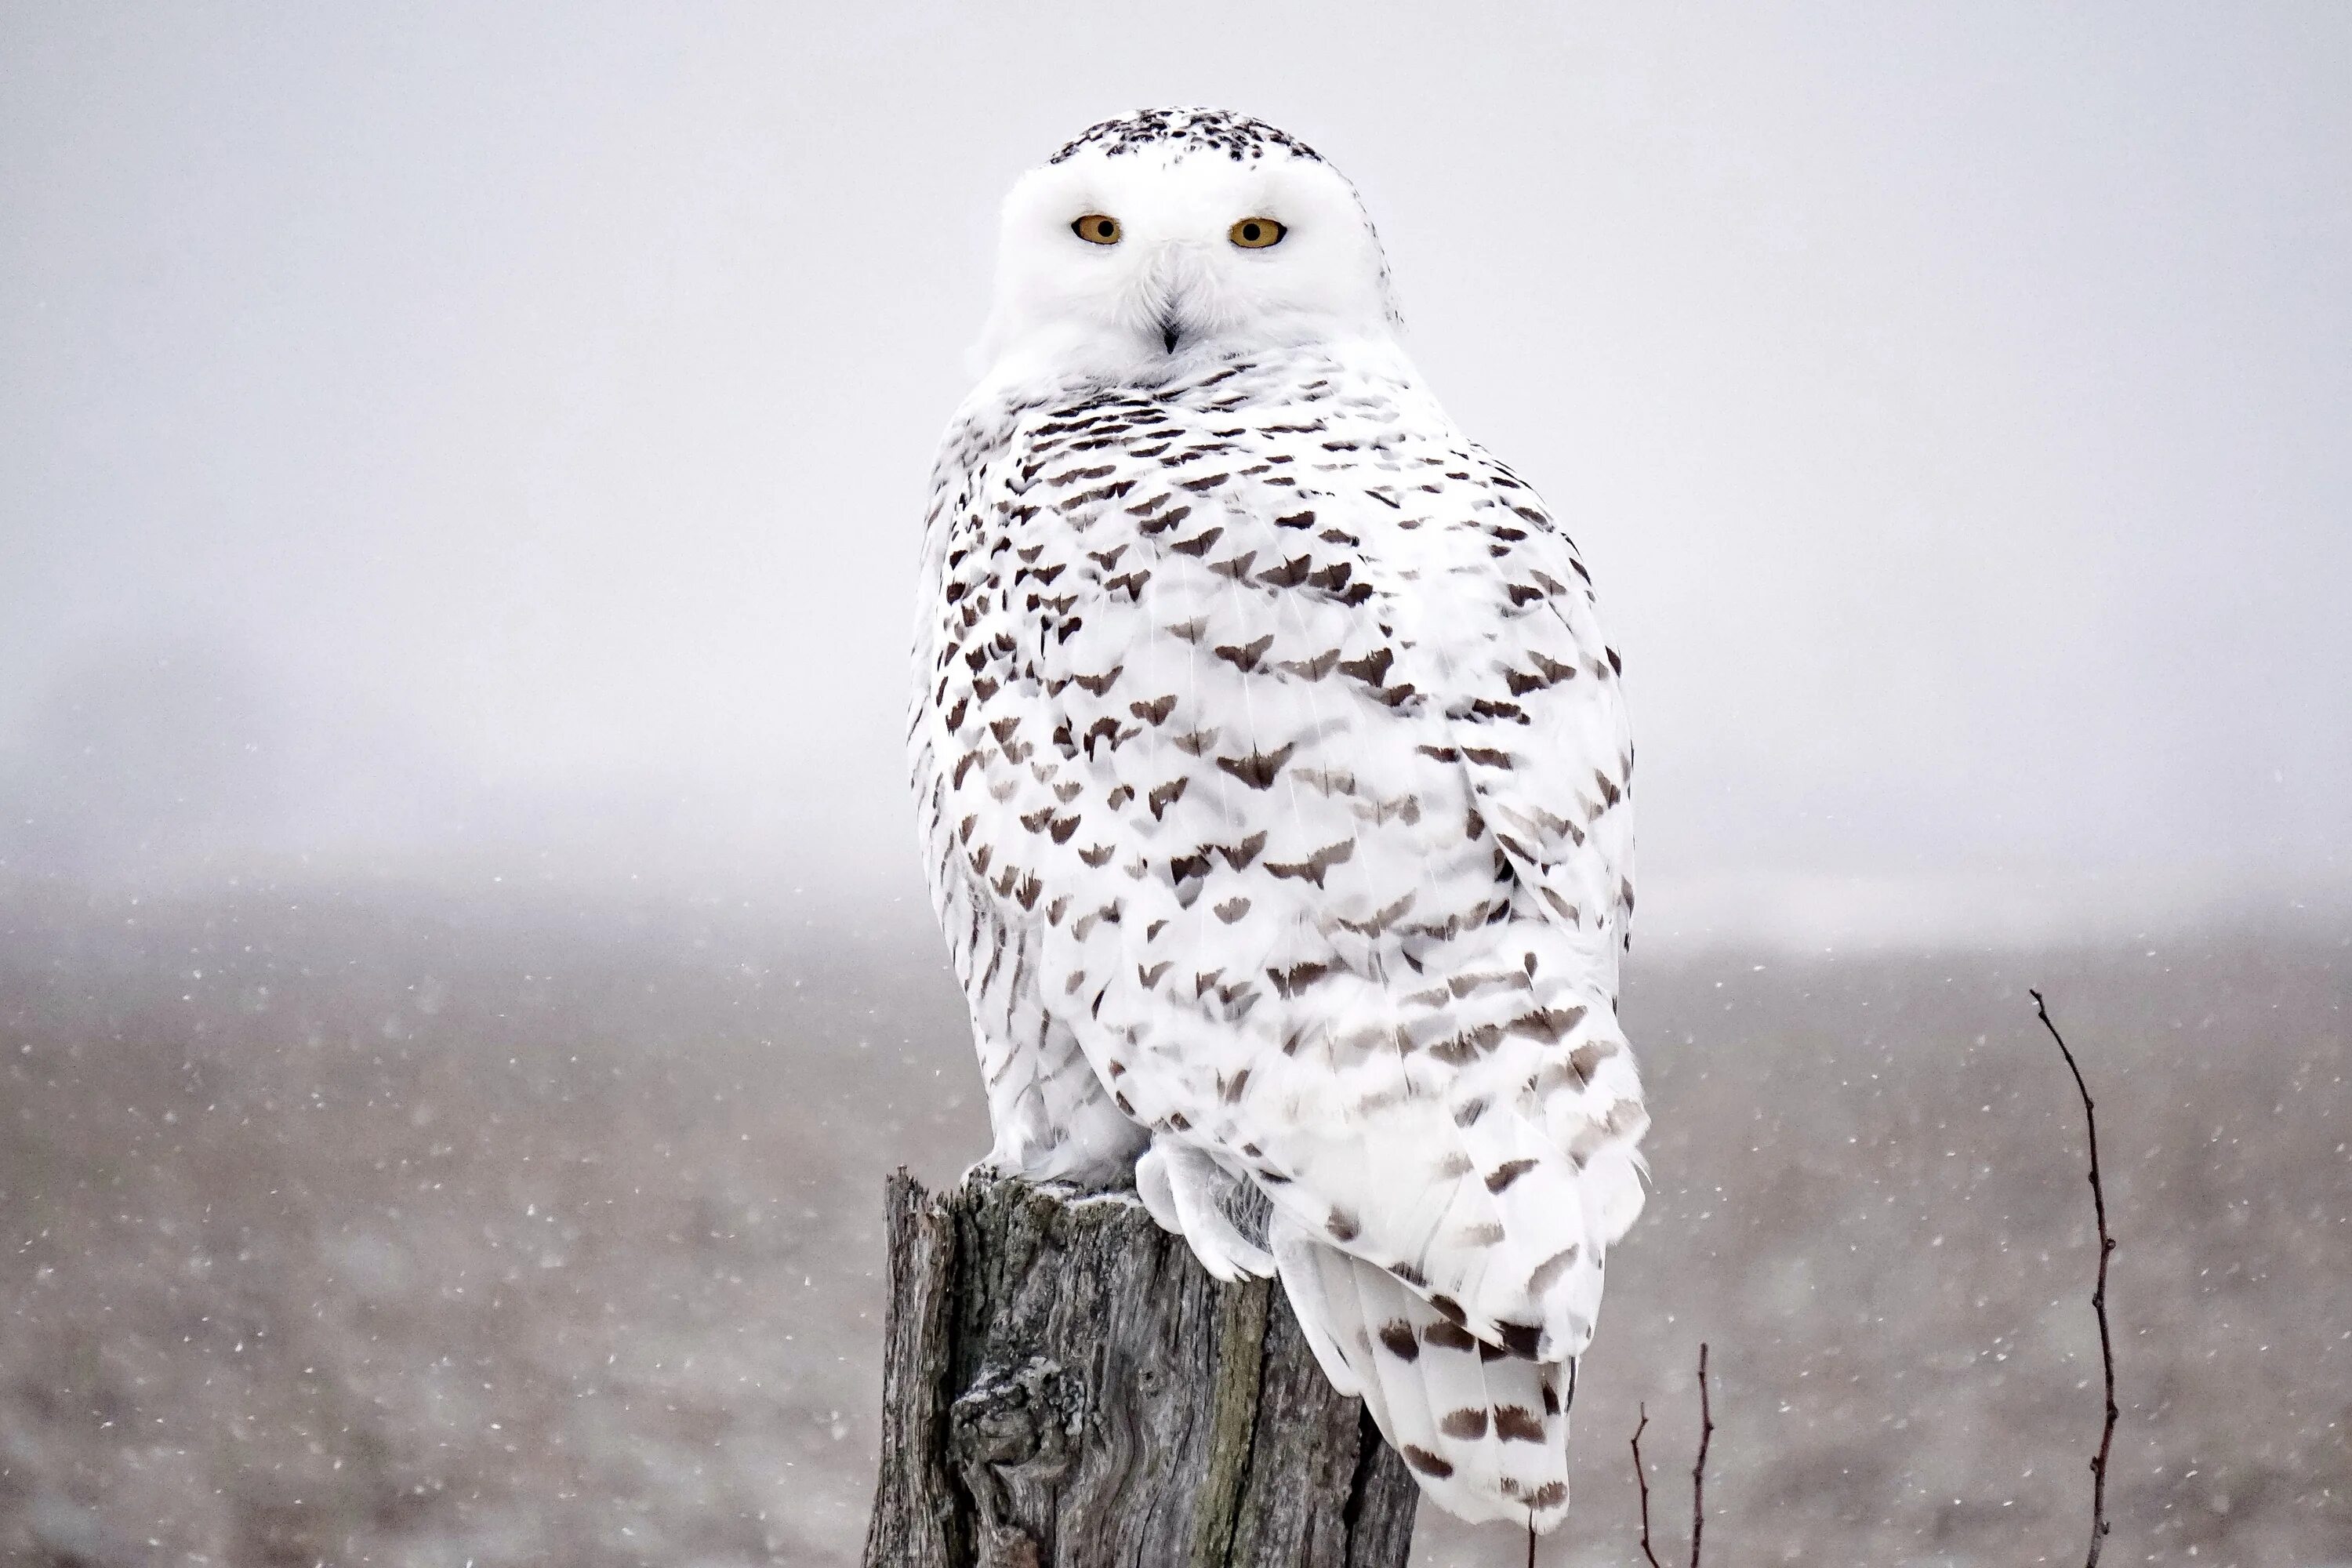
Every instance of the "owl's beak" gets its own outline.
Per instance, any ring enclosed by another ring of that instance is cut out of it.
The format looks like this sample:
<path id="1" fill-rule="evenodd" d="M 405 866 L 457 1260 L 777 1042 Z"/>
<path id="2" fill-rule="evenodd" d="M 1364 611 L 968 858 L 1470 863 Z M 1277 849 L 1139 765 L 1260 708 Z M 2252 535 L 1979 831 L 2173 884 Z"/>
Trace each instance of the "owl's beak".
<path id="1" fill-rule="evenodd" d="M 1158 327 L 1163 351 L 1172 356 L 1188 338 L 1198 338 L 1203 330 L 1198 308 L 1206 282 L 1198 247 L 1188 241 L 1178 239 L 1162 242 L 1150 256 L 1141 302 L 1149 321 Z"/>

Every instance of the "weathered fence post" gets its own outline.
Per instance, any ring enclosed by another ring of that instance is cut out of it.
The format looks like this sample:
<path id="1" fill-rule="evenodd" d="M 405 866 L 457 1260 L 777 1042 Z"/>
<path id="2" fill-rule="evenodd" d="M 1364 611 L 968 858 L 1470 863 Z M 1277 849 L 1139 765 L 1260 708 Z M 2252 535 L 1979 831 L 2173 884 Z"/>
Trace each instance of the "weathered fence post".
<path id="1" fill-rule="evenodd" d="M 979 1178 L 935 1197 L 901 1170 L 887 1184 L 891 1296 L 887 1327 L 881 1464 L 864 1562 L 877 1568 L 1403 1568 L 1418 1491 L 1356 1400 L 1338 1396 L 1322 1375 L 1279 1289 L 1266 1281 L 1222 1287 L 1129 1195 L 1061 1196 L 1017 1181 Z"/>

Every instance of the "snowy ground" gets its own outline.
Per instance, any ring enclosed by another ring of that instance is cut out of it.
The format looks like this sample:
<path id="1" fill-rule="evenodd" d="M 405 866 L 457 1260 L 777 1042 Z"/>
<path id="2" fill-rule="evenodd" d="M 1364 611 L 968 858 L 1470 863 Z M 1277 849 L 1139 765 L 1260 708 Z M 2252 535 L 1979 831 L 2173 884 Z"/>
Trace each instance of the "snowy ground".
<path id="1" fill-rule="evenodd" d="M 0 911 L 0 1562 L 42 1563 L 702 1565 L 854 1560 L 876 1439 L 879 1178 L 895 1163 L 945 1179 L 984 1144 L 956 1000 L 917 923 L 824 933 L 738 912 L 281 890 L 159 903 L 16 889 Z M 2110 1563 L 2314 1564 L 2352 1561 L 2352 1058 L 2346 948 L 2331 937 L 2247 935 L 2086 953 L 1848 959 L 1642 954 L 1629 980 L 1628 1017 L 1654 1087 L 1655 1193 L 1647 1217 L 1611 1262 L 1612 1297 L 1579 1394 L 1579 1512 L 1546 1562 L 1621 1565 L 1637 1557 L 1625 1437 L 1646 1400 L 1661 1533 L 1681 1555 L 1699 1340 L 1717 1368 L 1709 1562 L 2011 1564 L 2079 1558 L 2096 1412 L 2089 1220 L 2075 1100 L 2023 992 L 2042 985 L 2099 1090 L 2120 1248 L 2114 1288 L 2123 1394 Z M 1512 1541 L 1424 1524 L 1421 1555 L 1431 1563 L 1517 1562 Z"/>

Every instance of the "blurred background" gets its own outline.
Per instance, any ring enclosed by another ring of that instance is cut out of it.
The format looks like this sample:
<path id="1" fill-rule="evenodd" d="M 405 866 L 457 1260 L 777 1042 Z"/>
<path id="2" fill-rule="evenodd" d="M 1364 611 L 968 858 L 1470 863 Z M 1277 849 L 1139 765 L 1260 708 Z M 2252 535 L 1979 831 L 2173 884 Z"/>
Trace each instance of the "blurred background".
<path id="1" fill-rule="evenodd" d="M 2017 1563 L 2076 1551 L 2097 1402 L 2077 1108 L 2022 989 L 2042 985 L 2106 1097 L 2124 1385 L 2115 1550 L 2129 1562 L 2352 1563 L 2352 1184 L 2347 959 L 2352 913 L 2352 12 L 2334 4 L 1712 7 L 501 5 L 132 7 L 16 1 L 0 10 L 0 1561 L 61 1563 L 849 1563 L 876 1445 L 882 1171 L 950 1179 L 986 1144 L 960 1006 L 926 912 L 899 758 L 916 542 L 931 445 L 965 385 L 1003 188 L 1090 121 L 1144 103 L 1219 102 L 1293 129 L 1358 182 L 1391 251 L 1415 355 L 1460 422 L 1537 483 L 1579 538 L 1626 665 L 1642 756 L 1642 910 L 1626 1009 L 1655 1092 L 1654 1209 L 1625 1246 L 1580 1408 L 1580 1513 L 1546 1561 L 1620 1563 L 1633 1554 L 1624 1434 L 1646 1400 L 1667 1471 L 1685 1468 L 1696 1342 L 1717 1347 L 1720 1547 L 1729 1560 Z M 1429 1523 L 1426 1563 L 1501 1562 L 1509 1543 Z"/>

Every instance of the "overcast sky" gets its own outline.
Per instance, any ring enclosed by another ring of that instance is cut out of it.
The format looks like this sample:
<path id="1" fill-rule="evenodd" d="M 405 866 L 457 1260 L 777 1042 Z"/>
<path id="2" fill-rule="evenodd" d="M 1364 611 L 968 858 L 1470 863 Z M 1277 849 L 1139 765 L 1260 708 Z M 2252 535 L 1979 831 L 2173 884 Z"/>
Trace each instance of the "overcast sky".
<path id="1" fill-rule="evenodd" d="M 984 310 L 995 202 L 1014 176 L 1092 121 L 1146 103 L 1213 102 L 1272 119 L 1315 144 L 1361 187 L 1395 263 L 1414 353 L 1463 426 L 1538 483 L 1592 563 L 1635 708 L 1644 917 L 1652 930 L 1939 922 L 1997 938 L 2087 902 L 2116 918 L 2345 896 L 2352 862 L 2352 5 L 1528 6 L 104 5 L 16 2 L 0 14 L 0 857 L 88 872 L 198 849 L 402 858 L 546 857 L 592 871 L 687 868 L 898 898 L 919 886 L 899 751 L 917 530 L 929 458 Z"/>

